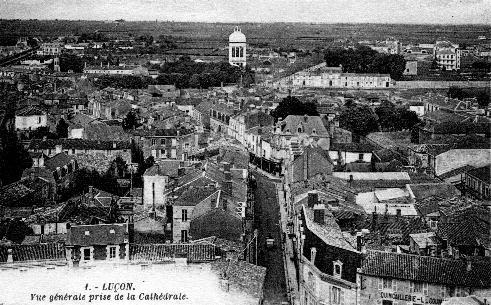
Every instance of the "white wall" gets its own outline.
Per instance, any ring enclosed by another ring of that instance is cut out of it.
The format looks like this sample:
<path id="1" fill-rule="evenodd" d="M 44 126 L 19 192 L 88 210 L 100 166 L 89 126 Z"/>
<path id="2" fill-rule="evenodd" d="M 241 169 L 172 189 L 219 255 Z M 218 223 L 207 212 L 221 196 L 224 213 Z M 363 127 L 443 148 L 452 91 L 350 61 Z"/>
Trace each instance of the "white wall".
<path id="1" fill-rule="evenodd" d="M 32 130 L 36 129 L 40 127 L 46 127 L 47 125 L 47 116 L 45 113 L 44 115 L 26 116 L 16 116 L 15 119 L 15 128 L 19 130 L 28 130 L 29 128 Z"/>

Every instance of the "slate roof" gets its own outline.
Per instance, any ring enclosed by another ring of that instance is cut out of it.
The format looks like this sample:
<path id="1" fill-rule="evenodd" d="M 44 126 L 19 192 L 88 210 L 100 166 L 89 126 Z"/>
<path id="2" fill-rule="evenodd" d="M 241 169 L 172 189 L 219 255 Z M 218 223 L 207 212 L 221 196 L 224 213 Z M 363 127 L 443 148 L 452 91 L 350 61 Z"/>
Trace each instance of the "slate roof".
<path id="1" fill-rule="evenodd" d="M 281 123 L 280 121 L 282 131 L 286 133 L 288 129 L 290 133 L 295 134 L 297 133 L 297 129 L 300 125 L 302 128 L 302 133 L 312 134 L 312 131 L 315 130 L 317 135 L 325 136 L 329 134 L 324 125 L 320 116 L 310 116 L 304 115 L 306 116 L 294 115 L 288 115 Z"/>
<path id="2" fill-rule="evenodd" d="M 67 245 L 76 246 L 108 245 L 110 244 L 114 245 L 126 243 L 128 242 L 128 231 L 127 224 L 101 224 L 97 225 L 81 225 L 73 226 L 68 230 L 67 237 Z M 109 232 L 114 229 L 114 234 Z M 85 234 L 89 231 L 88 235 Z"/>
<path id="3" fill-rule="evenodd" d="M 314 211 L 310 208 L 303 205 L 303 209 L 305 217 L 306 223 L 306 227 L 312 232 L 325 242 L 326 244 L 340 248 L 351 251 L 356 251 L 356 249 L 347 241 L 343 235 L 339 226 L 336 222 L 332 214 L 327 210 L 325 211 L 326 215 L 325 220 L 325 224 L 319 224 L 314 221 Z"/>
<path id="4" fill-rule="evenodd" d="M 472 169 L 467 172 L 468 175 L 471 175 L 489 184 L 491 183 L 491 165 L 487 165 L 489 166 L 479 167 L 481 168 Z"/>
<path id="5" fill-rule="evenodd" d="M 421 200 L 430 197 L 434 196 L 438 196 L 442 198 L 451 198 L 456 196 L 460 194 L 459 190 L 451 184 L 445 183 L 422 183 L 420 184 L 408 184 L 407 187 L 408 191 L 413 194 L 415 200 Z"/>
<path id="6" fill-rule="evenodd" d="M 382 277 L 387 277 L 405 280 L 440 284 L 453 286 L 457 286 L 479 288 L 487 288 L 491 287 L 491 263 L 483 262 L 472 263 L 469 272 L 467 262 L 460 260 L 454 260 L 438 258 L 434 257 L 368 250 L 362 262 L 361 273 L 367 275 Z"/>
<path id="7" fill-rule="evenodd" d="M 191 187 L 186 189 L 172 205 L 179 206 L 194 206 L 213 194 L 219 190 L 214 186 L 206 186 L 204 187 Z"/>

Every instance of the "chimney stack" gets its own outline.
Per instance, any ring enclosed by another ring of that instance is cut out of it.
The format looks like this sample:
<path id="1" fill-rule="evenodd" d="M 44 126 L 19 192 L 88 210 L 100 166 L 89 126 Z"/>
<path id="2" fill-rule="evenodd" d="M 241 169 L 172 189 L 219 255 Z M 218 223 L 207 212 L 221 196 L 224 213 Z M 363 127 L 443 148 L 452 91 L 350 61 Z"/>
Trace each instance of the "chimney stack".
<path id="1" fill-rule="evenodd" d="M 321 203 L 319 203 L 314 205 L 314 222 L 318 223 L 319 224 L 325 224 L 325 204 Z"/>
<path id="2" fill-rule="evenodd" d="M 312 208 L 317 204 L 318 200 L 318 193 L 308 193 L 308 207 L 310 208 Z"/>
<path id="3" fill-rule="evenodd" d="M 372 221 L 371 228 L 372 226 L 372 231 L 376 231 L 376 230 L 378 226 L 378 215 L 375 210 L 373 213 L 372 211 Z"/>

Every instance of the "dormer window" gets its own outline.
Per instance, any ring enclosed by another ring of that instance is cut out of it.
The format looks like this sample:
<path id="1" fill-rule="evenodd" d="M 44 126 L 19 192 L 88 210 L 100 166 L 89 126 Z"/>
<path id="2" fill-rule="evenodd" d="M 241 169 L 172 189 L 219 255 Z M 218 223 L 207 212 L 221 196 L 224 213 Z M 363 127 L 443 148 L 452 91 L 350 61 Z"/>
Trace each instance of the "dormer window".
<path id="1" fill-rule="evenodd" d="M 110 229 L 109 233 L 111 234 L 115 234 L 115 230 L 114 229 Z"/>
<path id="2" fill-rule="evenodd" d="M 342 274 L 342 267 L 343 263 L 340 261 L 338 260 L 333 262 L 333 276 L 336 277 L 341 278 Z"/>
<path id="3" fill-rule="evenodd" d="M 89 236 L 90 234 L 90 232 L 89 231 L 85 231 L 84 235 L 85 233 L 85 236 Z"/>
<path id="4" fill-rule="evenodd" d="M 315 129 L 313 129 L 312 132 L 313 135 L 316 135 L 317 133 Z"/>
<path id="5" fill-rule="evenodd" d="M 299 133 L 302 133 L 303 131 L 302 127 L 300 125 L 297 129 L 298 134 Z"/>

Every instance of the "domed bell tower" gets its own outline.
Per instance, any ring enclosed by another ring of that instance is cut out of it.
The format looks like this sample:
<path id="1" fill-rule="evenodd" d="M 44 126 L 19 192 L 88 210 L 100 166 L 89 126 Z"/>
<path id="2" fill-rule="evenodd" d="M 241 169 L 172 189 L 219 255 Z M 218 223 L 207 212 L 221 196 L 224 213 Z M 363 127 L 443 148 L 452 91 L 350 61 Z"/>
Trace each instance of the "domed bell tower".
<path id="1" fill-rule="evenodd" d="M 246 65 L 246 37 L 241 31 L 240 27 L 236 26 L 233 33 L 229 37 L 229 63 L 232 65 L 244 68 Z"/>

